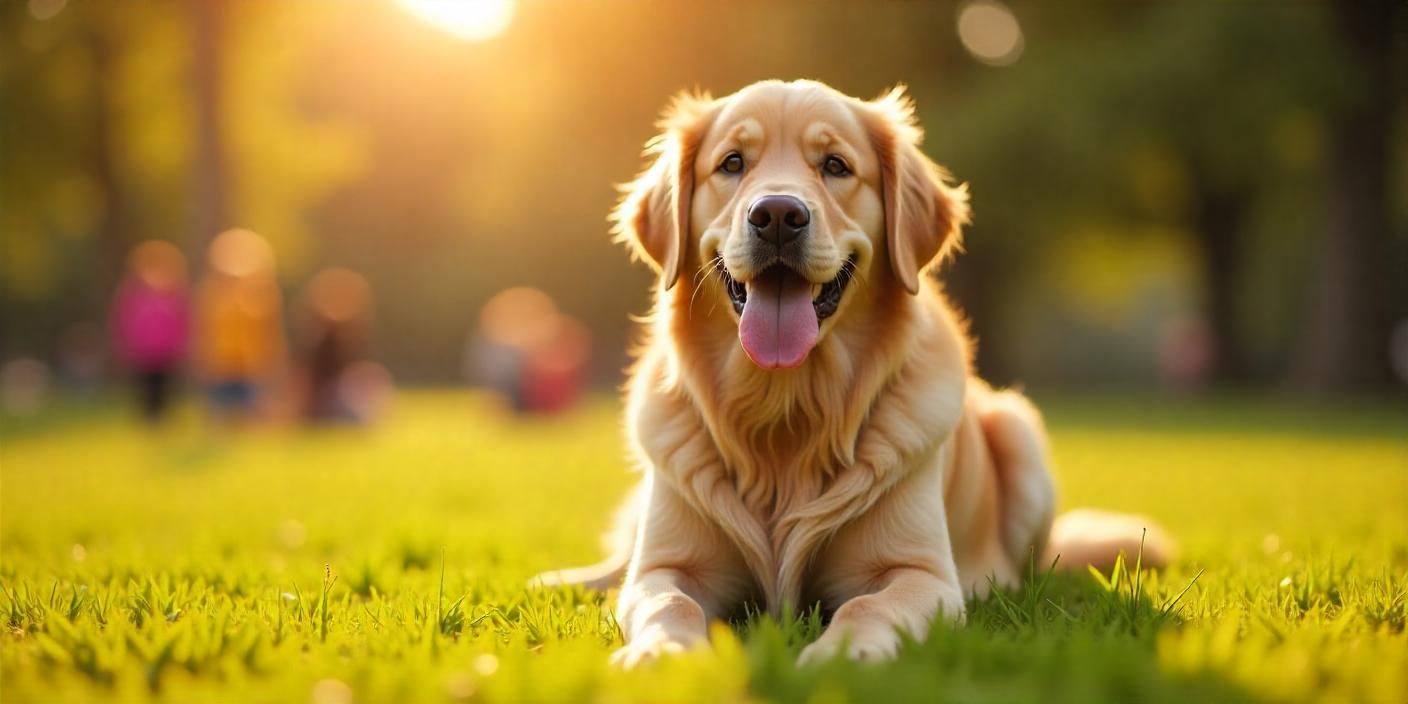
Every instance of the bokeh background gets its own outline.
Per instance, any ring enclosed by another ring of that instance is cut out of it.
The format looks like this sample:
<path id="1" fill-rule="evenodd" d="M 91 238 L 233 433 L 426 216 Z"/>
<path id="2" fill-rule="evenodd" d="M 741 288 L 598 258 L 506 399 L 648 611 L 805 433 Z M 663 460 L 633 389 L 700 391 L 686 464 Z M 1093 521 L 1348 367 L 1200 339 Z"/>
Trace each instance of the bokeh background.
<path id="1" fill-rule="evenodd" d="M 716 0 L 0 0 L 0 698 L 6 702 L 197 701 L 894 701 L 1408 701 L 1408 29 L 1403 0 L 938 1 Z M 738 621 L 715 632 L 713 649 L 648 672 L 612 672 L 606 658 L 621 642 L 610 595 L 576 589 L 524 590 L 533 573 L 598 559 L 614 505 L 636 480 L 620 437 L 620 382 L 653 279 L 606 231 L 616 186 L 637 174 L 660 107 L 682 88 L 726 94 L 759 79 L 805 77 L 866 98 L 903 82 L 917 101 L 929 155 L 970 185 L 975 215 L 963 253 L 939 272 L 979 338 L 978 371 L 996 383 L 1023 385 L 1046 415 L 1061 507 L 1096 506 L 1150 516 L 1182 544 L 1182 557 L 1159 573 L 1045 576 L 1008 595 L 970 602 L 968 628 L 936 631 L 889 668 L 793 669 L 798 650 L 820 632 L 819 618 Z"/>
<path id="2" fill-rule="evenodd" d="M 229 227 L 249 228 L 268 240 L 277 259 L 276 280 L 289 307 L 317 272 L 335 265 L 363 275 L 376 303 L 368 350 L 400 385 L 453 385 L 466 379 L 466 352 L 488 298 L 509 287 L 537 288 L 588 330 L 592 347 L 582 383 L 607 390 L 622 381 L 634 314 L 646 311 L 650 273 L 609 241 L 604 218 L 620 184 L 637 172 L 658 111 L 673 92 L 696 87 L 723 95 L 758 79 L 809 77 L 862 97 L 907 83 L 928 133 L 926 152 L 971 185 L 975 215 L 963 255 L 943 273 L 980 339 L 979 371 L 994 380 L 1037 388 L 1264 389 L 1307 394 L 1401 394 L 1408 371 L 1408 144 L 1403 6 L 1393 2 L 761 2 L 319 2 L 109 2 L 10 0 L 0 3 L 0 291 L 4 305 L 0 361 L 24 360 L 5 377 L 25 386 L 44 368 L 52 391 L 94 384 L 121 373 L 105 338 L 111 299 L 134 244 L 165 239 L 187 254 L 192 280 L 202 279 L 210 240 Z"/>

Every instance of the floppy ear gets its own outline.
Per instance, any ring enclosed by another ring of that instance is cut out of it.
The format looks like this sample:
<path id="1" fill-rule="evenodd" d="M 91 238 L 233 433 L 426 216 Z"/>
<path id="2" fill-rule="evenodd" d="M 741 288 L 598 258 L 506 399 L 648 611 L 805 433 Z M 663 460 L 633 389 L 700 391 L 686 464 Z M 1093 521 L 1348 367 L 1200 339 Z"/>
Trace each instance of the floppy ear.
<path id="1" fill-rule="evenodd" d="M 887 246 L 894 275 L 911 294 L 918 294 L 920 277 L 927 266 L 955 247 L 961 246 L 961 227 L 969 222 L 967 185 L 950 185 L 948 173 L 928 158 L 919 148 L 923 133 L 914 116 L 914 103 L 904 92 L 904 86 L 897 86 L 885 95 L 866 104 L 870 133 L 881 167 Z"/>
<path id="2" fill-rule="evenodd" d="M 708 94 L 681 93 L 674 98 L 657 124 L 663 132 L 646 144 L 646 154 L 653 157 L 652 165 L 632 182 L 621 187 L 624 196 L 609 217 L 615 241 L 626 243 L 633 254 L 647 261 L 657 272 L 666 291 L 674 285 L 684 264 L 689 238 L 691 202 L 694 186 L 693 169 L 698 147 L 716 103 Z"/>

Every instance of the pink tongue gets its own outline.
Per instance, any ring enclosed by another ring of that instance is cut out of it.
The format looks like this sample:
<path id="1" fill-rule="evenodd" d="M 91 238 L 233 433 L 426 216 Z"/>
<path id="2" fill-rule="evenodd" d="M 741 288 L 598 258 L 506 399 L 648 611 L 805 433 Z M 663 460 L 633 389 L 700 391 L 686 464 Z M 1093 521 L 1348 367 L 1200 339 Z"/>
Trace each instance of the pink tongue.
<path id="1" fill-rule="evenodd" d="M 740 342 L 753 363 L 764 369 L 788 368 L 800 365 L 817 341 L 819 326 L 811 296 L 812 285 L 802 277 L 781 266 L 776 266 L 749 283 L 739 328 Z"/>

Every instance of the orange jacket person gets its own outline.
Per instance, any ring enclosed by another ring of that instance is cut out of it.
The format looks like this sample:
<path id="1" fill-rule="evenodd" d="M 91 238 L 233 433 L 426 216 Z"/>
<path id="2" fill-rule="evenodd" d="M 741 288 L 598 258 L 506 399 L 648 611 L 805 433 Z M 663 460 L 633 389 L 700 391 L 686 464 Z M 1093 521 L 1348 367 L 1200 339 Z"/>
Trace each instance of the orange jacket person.
<path id="1" fill-rule="evenodd" d="M 208 254 L 208 274 L 201 283 L 196 299 L 197 335 L 195 341 L 197 367 L 205 383 L 211 404 L 220 413 L 248 414 L 254 411 L 263 389 L 282 365 L 285 353 L 282 306 L 282 297 L 274 277 L 275 266 L 272 250 L 262 237 L 248 230 L 235 229 L 223 233 L 214 240 Z"/>

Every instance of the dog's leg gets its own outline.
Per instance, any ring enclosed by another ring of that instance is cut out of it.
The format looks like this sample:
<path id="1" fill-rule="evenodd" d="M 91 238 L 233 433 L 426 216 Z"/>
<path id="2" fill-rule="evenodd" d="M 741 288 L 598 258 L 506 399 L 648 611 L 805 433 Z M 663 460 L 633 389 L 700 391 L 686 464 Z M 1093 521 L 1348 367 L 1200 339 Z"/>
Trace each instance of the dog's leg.
<path id="1" fill-rule="evenodd" d="M 1040 413 L 1025 397 L 1011 390 L 990 393 L 981 405 L 978 415 L 984 437 L 997 471 L 1002 497 L 1002 537 L 1005 550 L 1020 574 L 1027 566 L 1028 560 L 1041 558 L 1050 532 L 1055 511 L 1056 493 L 1047 458 L 1045 428 Z M 1038 564 L 1037 569 L 1044 569 L 1046 564 Z"/>
<path id="2" fill-rule="evenodd" d="M 850 658 L 863 661 L 880 661 L 892 659 L 897 655 L 901 642 L 901 630 L 919 641 L 927 636 L 931 621 L 939 610 L 950 619 L 961 621 L 964 615 L 964 601 L 956 579 L 944 579 L 924 569 L 910 568 L 896 568 L 888 571 L 879 583 L 879 591 L 849 599 L 837 611 L 830 625 L 820 638 L 802 650 L 798 663 L 803 665 L 828 660 L 843 652 Z"/>
<path id="3" fill-rule="evenodd" d="M 841 653 L 858 660 L 883 660 L 895 657 L 901 644 L 900 631 L 920 640 L 926 637 L 932 620 L 938 615 L 956 622 L 963 621 L 965 605 L 944 513 L 940 472 L 936 465 L 904 481 L 862 518 L 842 530 L 817 566 L 816 583 L 826 602 L 840 604 L 823 636 L 802 651 L 799 662 L 803 664 L 827 660 Z"/>
<path id="4" fill-rule="evenodd" d="M 612 663 L 627 668 L 700 644 L 707 638 L 708 622 L 747 597 L 752 587 L 752 577 L 739 552 L 717 527 L 701 517 L 667 486 L 652 481 L 638 534 L 637 549 L 618 601 L 617 618 L 626 644 L 612 655 Z"/>

